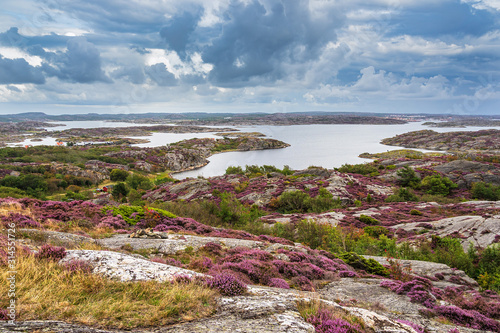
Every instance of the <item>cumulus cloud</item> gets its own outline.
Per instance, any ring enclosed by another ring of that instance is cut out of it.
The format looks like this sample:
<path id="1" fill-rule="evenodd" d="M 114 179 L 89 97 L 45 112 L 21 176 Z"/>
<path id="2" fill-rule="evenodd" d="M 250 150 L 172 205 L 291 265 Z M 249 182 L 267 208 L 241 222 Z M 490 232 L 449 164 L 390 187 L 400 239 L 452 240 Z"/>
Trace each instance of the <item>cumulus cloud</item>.
<path id="1" fill-rule="evenodd" d="M 294 1 L 283 3 L 279 1 L 269 1 L 267 9 L 260 1 L 253 0 L 246 3 L 233 1 L 225 13 L 227 19 L 222 23 L 220 35 L 213 39 L 211 44 L 204 48 L 201 54 L 204 61 L 215 66 L 208 76 L 210 80 L 220 85 L 241 84 L 257 77 L 264 78 L 271 83 L 285 75 L 283 64 L 306 62 L 319 56 L 320 52 L 325 45 L 336 38 L 335 28 L 341 25 L 341 17 L 332 11 L 328 18 L 313 17 L 308 8 L 308 3 L 304 1 Z"/>
<path id="2" fill-rule="evenodd" d="M 101 67 L 100 51 L 91 43 L 82 37 L 78 37 L 69 40 L 67 44 L 67 51 L 64 53 L 57 53 L 53 58 L 56 69 L 50 73 L 63 80 L 67 80 L 73 82 L 83 83 L 102 82 L 112 82 L 105 74 Z"/>
<path id="3" fill-rule="evenodd" d="M 148 76 L 153 81 L 160 86 L 174 86 L 177 84 L 177 80 L 174 75 L 174 74 L 168 71 L 164 63 L 158 63 L 153 65 L 145 67 L 145 72 Z"/>
<path id="4" fill-rule="evenodd" d="M 0 84 L 16 84 L 27 83 L 42 84 L 46 81 L 40 66 L 34 67 L 29 64 L 26 60 L 21 58 L 15 59 L 9 59 L 3 58 L 0 54 Z"/>

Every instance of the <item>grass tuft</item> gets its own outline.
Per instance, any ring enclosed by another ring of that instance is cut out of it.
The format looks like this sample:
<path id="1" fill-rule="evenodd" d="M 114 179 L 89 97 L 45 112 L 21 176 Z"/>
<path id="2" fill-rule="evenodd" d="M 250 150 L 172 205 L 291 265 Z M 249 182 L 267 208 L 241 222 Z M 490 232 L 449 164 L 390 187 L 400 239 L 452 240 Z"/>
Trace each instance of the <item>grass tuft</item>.
<path id="1" fill-rule="evenodd" d="M 125 329 L 140 327 L 162 326 L 209 316 L 215 311 L 217 292 L 198 283 L 161 283 L 154 281 L 126 282 L 113 281 L 98 275 L 86 273 L 84 269 L 71 271 L 53 261 L 39 260 L 32 256 L 19 256 L 17 263 L 17 289 L 18 319 L 23 320 L 60 320 L 101 327 Z M 0 294 L 4 295 L 8 294 L 7 271 L 3 269 L 0 275 Z M 1 298 L 0 308 L 6 308 L 8 300 Z"/>

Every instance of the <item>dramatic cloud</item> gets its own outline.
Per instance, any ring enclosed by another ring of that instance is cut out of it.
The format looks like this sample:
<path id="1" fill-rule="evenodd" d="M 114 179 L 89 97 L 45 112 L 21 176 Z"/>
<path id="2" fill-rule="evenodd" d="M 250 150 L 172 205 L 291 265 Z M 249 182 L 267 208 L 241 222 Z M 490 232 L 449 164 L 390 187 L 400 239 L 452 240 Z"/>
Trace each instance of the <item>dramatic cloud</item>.
<path id="1" fill-rule="evenodd" d="M 374 0 L 368 3 L 360 0 L 213 0 L 106 0 L 18 0 L 5 3 L 0 18 L 0 102 L 8 104 L 9 109 L 22 109 L 21 102 L 40 105 L 40 111 L 52 111 L 54 105 L 69 104 L 75 109 L 91 105 L 93 109 L 114 105 L 127 108 L 126 112 L 175 110 L 286 111 L 320 110 L 331 111 L 382 111 L 484 113 L 498 113 L 500 78 L 500 4 L 497 0 Z"/>
<path id="2" fill-rule="evenodd" d="M 22 59 L 6 59 L 0 56 L 0 84 L 11 84 L 30 83 L 41 84 L 45 82 L 45 78 L 42 72 L 40 67 L 34 67 L 29 64 L 26 60 Z"/>

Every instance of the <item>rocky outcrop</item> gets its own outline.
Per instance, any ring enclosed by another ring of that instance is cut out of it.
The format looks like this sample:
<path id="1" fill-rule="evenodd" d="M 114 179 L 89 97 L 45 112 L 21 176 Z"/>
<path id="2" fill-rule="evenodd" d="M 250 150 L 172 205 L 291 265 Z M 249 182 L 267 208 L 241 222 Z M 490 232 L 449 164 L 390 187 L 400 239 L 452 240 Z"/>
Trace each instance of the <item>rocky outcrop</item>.
<path id="1" fill-rule="evenodd" d="M 109 171 L 100 169 L 83 169 L 74 165 L 52 162 L 50 165 L 51 172 L 66 175 L 70 175 L 78 177 L 82 177 L 90 179 L 92 183 L 97 184 L 104 180 L 109 178 Z"/>
<path id="2" fill-rule="evenodd" d="M 255 248 L 270 251 L 274 251 L 280 248 L 291 249 L 298 251 L 303 251 L 303 248 L 297 244 L 297 246 L 284 245 L 276 243 L 270 244 L 264 242 L 240 239 L 216 237 L 205 237 L 189 235 L 172 234 L 162 233 L 159 239 L 155 237 L 135 238 L 131 238 L 127 235 L 115 235 L 112 237 L 99 240 L 98 243 L 103 246 L 113 249 L 119 249 L 125 245 L 135 250 L 142 250 L 146 249 L 155 250 L 155 252 L 167 255 L 171 255 L 184 250 L 189 247 L 195 251 L 202 247 L 208 243 L 215 243 L 227 248 L 245 247 L 251 249 Z"/>
<path id="3" fill-rule="evenodd" d="M 471 242 L 476 247 L 486 248 L 487 246 L 500 241 L 500 215 L 490 217 L 476 216 L 459 216 L 423 223 L 408 223 L 392 226 L 392 228 L 409 231 L 414 231 L 418 232 L 425 231 L 425 236 L 436 235 L 442 237 L 449 236 L 454 237 L 459 239 L 465 251 Z"/>
<path id="4" fill-rule="evenodd" d="M 97 242 L 93 239 L 85 236 L 62 232 L 52 231 L 48 230 L 30 229 L 19 229 L 20 233 L 30 239 L 38 240 L 44 242 L 50 243 L 55 245 L 62 246 L 69 248 L 80 246 L 84 244 L 94 244 Z"/>
<path id="5" fill-rule="evenodd" d="M 334 227 L 338 225 L 342 220 L 346 216 L 340 212 L 326 212 L 328 213 L 316 214 L 276 214 L 264 216 L 259 219 L 270 226 L 274 225 L 276 223 L 287 224 L 296 222 L 304 220 L 311 220 L 317 223 L 322 224 L 328 224 Z"/>
<path id="6" fill-rule="evenodd" d="M 356 304 L 356 307 L 342 307 L 352 314 L 363 318 L 366 323 L 371 326 L 380 327 L 375 329 L 375 332 L 408 332 L 399 330 L 389 325 L 400 320 L 409 321 L 419 325 L 427 330 L 427 332 L 444 333 L 448 332 L 456 326 L 450 326 L 436 320 L 432 320 L 421 315 L 419 310 L 424 307 L 420 304 L 412 303 L 409 297 L 404 295 L 399 295 L 386 288 L 380 286 L 381 279 L 342 279 L 339 281 L 331 282 L 318 292 L 323 299 L 333 301 L 344 303 Z M 458 332 L 465 333 L 479 333 L 485 331 L 461 327 Z M 374 313 L 380 315 L 383 319 L 377 318 L 369 319 Z M 379 324 L 384 322 L 384 326 Z"/>
<path id="7" fill-rule="evenodd" d="M 476 281 L 466 275 L 464 271 L 450 268 L 450 267 L 444 264 L 417 260 L 398 260 L 397 261 L 402 267 L 411 268 L 412 274 L 423 276 L 433 277 L 437 274 L 442 275 L 444 278 L 437 281 L 432 281 L 434 286 L 443 289 L 449 286 L 457 286 L 455 281 L 461 280 L 471 286 L 475 287 L 479 286 Z M 363 257 L 373 259 L 383 265 L 389 265 L 391 260 L 386 257 L 376 256 L 365 256 Z"/>
<path id="8" fill-rule="evenodd" d="M 64 258 L 59 261 L 65 263 L 74 260 L 80 260 L 89 263 L 93 268 L 93 273 L 100 274 L 109 278 L 114 278 L 123 281 L 134 281 L 147 280 L 166 281 L 174 279 L 178 276 L 202 276 L 202 274 L 196 272 L 181 268 L 151 261 L 116 252 L 110 251 L 78 250 L 70 250 Z"/>
<path id="9" fill-rule="evenodd" d="M 460 188 L 469 188 L 476 182 L 483 182 L 492 184 L 498 186 L 500 185 L 500 170 L 495 165 L 467 160 L 456 160 L 451 162 L 442 164 L 434 167 L 434 170 L 438 171 L 446 175 L 453 181 L 458 184 Z"/>

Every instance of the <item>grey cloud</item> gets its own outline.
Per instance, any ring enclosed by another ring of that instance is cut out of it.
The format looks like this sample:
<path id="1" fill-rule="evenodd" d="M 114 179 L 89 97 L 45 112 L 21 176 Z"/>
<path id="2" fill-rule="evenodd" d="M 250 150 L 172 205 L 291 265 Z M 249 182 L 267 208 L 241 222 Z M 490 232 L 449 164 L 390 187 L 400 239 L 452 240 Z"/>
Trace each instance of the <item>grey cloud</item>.
<path id="1" fill-rule="evenodd" d="M 271 1 L 272 5 L 268 11 L 258 0 L 254 0 L 247 4 L 235 1 L 231 3 L 226 13 L 228 18 L 222 25 L 222 32 L 202 53 L 203 60 L 214 65 L 209 78 L 213 81 L 222 85 L 248 82 L 252 78 L 261 77 L 273 81 L 283 77 L 286 73 L 283 64 L 295 64 L 317 59 L 322 49 L 328 42 L 336 39 L 335 28 L 339 27 L 342 21 L 339 15 L 332 12 L 327 14 L 324 18 L 313 17 L 309 10 L 307 1 L 291 1 L 287 2 Z"/>
<path id="2" fill-rule="evenodd" d="M 193 14 L 188 12 L 184 12 L 183 14 L 174 18 L 167 26 L 163 27 L 160 31 L 160 35 L 164 41 L 168 44 L 169 48 L 177 52 L 180 57 L 185 58 L 186 56 L 186 47 L 188 43 L 190 37 L 196 28 L 198 22 L 200 18 L 200 14 Z"/>
<path id="3" fill-rule="evenodd" d="M 112 72 L 111 75 L 112 77 L 117 79 L 122 78 L 126 78 L 131 82 L 135 84 L 139 84 L 143 83 L 145 79 L 145 75 L 143 69 L 139 67 L 132 67 L 130 68 L 126 67 L 122 67 Z"/>
<path id="4" fill-rule="evenodd" d="M 41 84 L 45 83 L 45 78 L 42 72 L 41 67 L 34 67 L 29 64 L 26 60 L 21 58 L 15 59 L 11 59 L 3 58 L 0 54 L 0 84 L 19 84 L 28 83 Z"/>
<path id="5" fill-rule="evenodd" d="M 177 85 L 177 80 L 173 74 L 167 70 L 166 65 L 162 63 L 158 63 L 151 66 L 147 66 L 145 69 L 145 73 L 157 84 L 160 86 L 173 86 Z"/>
<path id="6" fill-rule="evenodd" d="M 104 82 L 111 82 L 111 80 L 106 76 L 101 67 L 101 60 L 99 51 L 94 45 L 81 36 L 68 41 L 66 53 L 56 53 L 53 59 L 58 70 L 51 73 L 61 79 L 73 82 L 84 83 L 90 83 L 99 81 Z"/>

